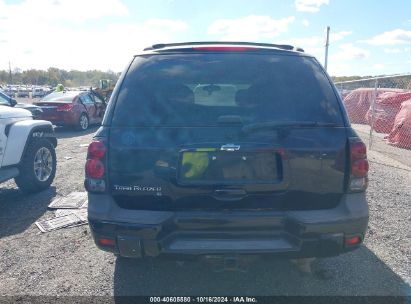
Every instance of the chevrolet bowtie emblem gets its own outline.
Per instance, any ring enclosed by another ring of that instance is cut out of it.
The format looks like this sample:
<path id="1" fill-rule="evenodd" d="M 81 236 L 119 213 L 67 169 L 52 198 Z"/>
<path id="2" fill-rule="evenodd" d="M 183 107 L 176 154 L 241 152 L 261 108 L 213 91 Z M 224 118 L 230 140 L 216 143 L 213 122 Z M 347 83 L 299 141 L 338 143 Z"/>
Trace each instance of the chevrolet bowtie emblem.
<path id="1" fill-rule="evenodd" d="M 220 150 L 225 151 L 238 151 L 240 149 L 240 145 L 231 144 L 228 144 L 221 146 Z"/>

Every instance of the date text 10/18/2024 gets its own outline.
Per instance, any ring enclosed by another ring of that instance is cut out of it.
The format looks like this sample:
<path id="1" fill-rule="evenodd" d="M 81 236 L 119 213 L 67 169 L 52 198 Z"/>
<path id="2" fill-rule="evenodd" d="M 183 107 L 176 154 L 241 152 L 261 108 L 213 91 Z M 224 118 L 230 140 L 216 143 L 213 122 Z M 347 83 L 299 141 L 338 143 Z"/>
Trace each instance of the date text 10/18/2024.
<path id="1" fill-rule="evenodd" d="M 195 297 L 191 297 L 187 296 L 188 297 L 150 297 L 149 300 L 150 303 L 256 303 L 258 302 L 256 298 L 252 297 L 232 296 L 234 297 L 203 297 L 199 296 Z"/>

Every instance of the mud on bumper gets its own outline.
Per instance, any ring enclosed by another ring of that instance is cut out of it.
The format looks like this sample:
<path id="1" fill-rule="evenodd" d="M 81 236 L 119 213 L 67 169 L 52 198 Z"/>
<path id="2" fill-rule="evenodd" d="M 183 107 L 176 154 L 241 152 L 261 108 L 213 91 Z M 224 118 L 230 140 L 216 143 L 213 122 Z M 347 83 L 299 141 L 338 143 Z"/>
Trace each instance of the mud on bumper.
<path id="1" fill-rule="evenodd" d="M 345 195 L 336 208 L 325 210 L 280 212 L 262 211 L 202 212 L 193 211 L 181 212 L 171 212 L 124 210 L 115 205 L 110 196 L 89 194 L 89 223 L 96 245 L 101 249 L 126 257 L 139 257 L 176 256 L 180 258 L 207 255 L 230 255 L 245 254 L 272 255 L 292 258 L 333 256 L 358 248 L 361 244 L 347 245 L 345 241 L 350 238 L 358 236 L 363 241 L 368 221 L 368 207 L 363 193 Z"/>

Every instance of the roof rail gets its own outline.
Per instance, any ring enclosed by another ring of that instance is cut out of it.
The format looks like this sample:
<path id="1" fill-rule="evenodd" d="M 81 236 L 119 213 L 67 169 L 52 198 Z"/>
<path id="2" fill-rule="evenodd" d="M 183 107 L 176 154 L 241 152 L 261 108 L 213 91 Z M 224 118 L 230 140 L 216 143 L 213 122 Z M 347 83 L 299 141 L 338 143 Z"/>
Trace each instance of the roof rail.
<path id="1" fill-rule="evenodd" d="M 304 52 L 304 49 L 290 45 L 284 44 L 274 44 L 264 43 L 242 42 L 232 42 L 212 41 L 207 41 L 203 42 L 188 42 L 176 43 L 172 43 L 164 44 L 166 43 L 155 44 L 151 46 L 144 48 L 144 51 L 157 50 L 168 47 L 184 46 L 197 45 L 205 45 L 209 44 L 216 45 L 241 45 L 254 46 L 269 47 L 293 51 Z"/>

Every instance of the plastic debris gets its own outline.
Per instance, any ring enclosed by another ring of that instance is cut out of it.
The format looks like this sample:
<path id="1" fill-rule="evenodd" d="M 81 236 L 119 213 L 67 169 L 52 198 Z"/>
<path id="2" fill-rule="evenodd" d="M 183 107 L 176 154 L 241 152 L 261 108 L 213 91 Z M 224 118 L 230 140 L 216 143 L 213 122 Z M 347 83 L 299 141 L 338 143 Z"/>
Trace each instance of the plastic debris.
<path id="1" fill-rule="evenodd" d="M 85 192 L 73 192 L 71 193 L 65 197 L 56 198 L 56 199 L 52 201 L 48 207 L 52 209 L 71 209 L 86 208 L 87 206 L 87 193 Z"/>
<path id="2" fill-rule="evenodd" d="M 82 224 L 84 221 L 77 215 L 73 213 L 70 213 L 70 214 L 58 217 L 48 220 L 37 221 L 35 224 L 42 232 L 47 232 L 67 227 L 73 227 L 71 226 Z"/>
<path id="3" fill-rule="evenodd" d="M 38 228 L 43 232 L 47 232 L 63 228 L 68 228 L 83 225 L 88 223 L 87 212 L 88 201 L 86 192 L 73 192 L 68 195 L 64 197 L 57 198 L 47 207 L 54 209 L 56 209 L 55 214 L 55 218 L 47 220 L 42 220 L 35 223 Z"/>
<path id="4" fill-rule="evenodd" d="M 58 217 L 65 216 L 70 214 L 74 214 L 79 217 L 82 221 L 87 222 L 87 209 L 83 208 L 81 209 L 57 209 L 55 212 L 55 216 Z"/>

